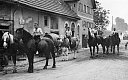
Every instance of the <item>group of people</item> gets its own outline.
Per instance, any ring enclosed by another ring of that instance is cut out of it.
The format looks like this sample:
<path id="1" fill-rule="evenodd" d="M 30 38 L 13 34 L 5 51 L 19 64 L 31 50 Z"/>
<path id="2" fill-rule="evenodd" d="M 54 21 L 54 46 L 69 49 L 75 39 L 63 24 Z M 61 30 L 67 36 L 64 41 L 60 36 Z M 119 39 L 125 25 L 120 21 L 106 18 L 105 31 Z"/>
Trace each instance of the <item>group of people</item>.
<path id="1" fill-rule="evenodd" d="M 41 28 L 40 29 L 38 23 L 34 23 L 34 25 L 33 34 L 34 38 L 41 38 L 39 37 L 44 35 L 44 34 Z M 70 27 L 67 27 L 66 32 L 65 30 L 65 35 L 69 40 L 69 42 L 71 42 L 72 30 L 71 32 Z"/>
<path id="2" fill-rule="evenodd" d="M 95 37 L 97 35 L 98 35 L 102 36 L 103 32 L 102 30 L 93 28 L 89 28 L 91 33 L 91 35 Z M 116 28 L 113 28 L 113 30 L 111 34 L 113 34 L 117 33 Z"/>

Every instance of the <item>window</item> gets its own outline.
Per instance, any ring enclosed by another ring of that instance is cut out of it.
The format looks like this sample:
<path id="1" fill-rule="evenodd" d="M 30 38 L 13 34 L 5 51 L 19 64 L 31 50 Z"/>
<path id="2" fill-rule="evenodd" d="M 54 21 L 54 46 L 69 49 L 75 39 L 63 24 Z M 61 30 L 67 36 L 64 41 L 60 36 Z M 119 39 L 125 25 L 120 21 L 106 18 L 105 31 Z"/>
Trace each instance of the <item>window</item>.
<path id="1" fill-rule="evenodd" d="M 81 3 L 79 3 L 78 11 L 80 11 L 80 9 Z"/>
<path id="2" fill-rule="evenodd" d="M 83 12 L 83 4 L 81 2 L 81 12 Z"/>
<path id="3" fill-rule="evenodd" d="M 79 3 L 78 11 L 84 12 L 83 11 L 83 4 L 81 3 Z"/>
<path id="4" fill-rule="evenodd" d="M 87 7 L 87 13 L 90 14 L 93 12 L 90 10 L 92 10 L 88 5 Z"/>
<path id="5" fill-rule="evenodd" d="M 58 19 L 55 17 L 51 17 L 51 29 L 58 29 Z"/>
<path id="6" fill-rule="evenodd" d="M 86 5 L 84 5 L 84 11 L 86 14 Z"/>
<path id="7" fill-rule="evenodd" d="M 48 26 L 48 16 L 44 16 L 44 26 Z"/>
<path id="8" fill-rule="evenodd" d="M 74 8 L 76 6 L 74 3 Z"/>

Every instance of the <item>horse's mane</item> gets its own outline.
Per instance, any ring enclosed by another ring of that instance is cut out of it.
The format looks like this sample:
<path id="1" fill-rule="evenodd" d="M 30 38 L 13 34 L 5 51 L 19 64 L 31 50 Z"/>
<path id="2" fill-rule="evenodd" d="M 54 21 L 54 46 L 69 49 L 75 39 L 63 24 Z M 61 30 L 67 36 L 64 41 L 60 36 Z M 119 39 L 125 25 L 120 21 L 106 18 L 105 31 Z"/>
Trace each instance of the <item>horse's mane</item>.
<path id="1" fill-rule="evenodd" d="M 26 39 L 30 38 L 34 38 L 33 37 L 29 32 L 24 29 L 23 30 L 24 36 Z"/>
<path id="2" fill-rule="evenodd" d="M 88 33 L 89 39 L 93 39 L 93 37 L 91 35 L 89 28 L 88 29 Z"/>

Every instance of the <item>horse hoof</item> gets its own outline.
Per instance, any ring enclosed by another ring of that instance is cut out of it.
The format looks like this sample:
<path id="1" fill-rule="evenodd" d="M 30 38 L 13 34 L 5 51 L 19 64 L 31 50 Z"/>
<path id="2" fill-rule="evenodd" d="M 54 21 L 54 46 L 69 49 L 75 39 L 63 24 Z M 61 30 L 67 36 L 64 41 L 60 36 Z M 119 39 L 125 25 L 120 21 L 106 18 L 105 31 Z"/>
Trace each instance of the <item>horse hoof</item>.
<path id="1" fill-rule="evenodd" d="M 17 73 L 17 70 L 13 70 L 13 73 Z"/>
<path id="2" fill-rule="evenodd" d="M 47 67 L 45 65 L 43 69 L 47 69 Z"/>
<path id="3" fill-rule="evenodd" d="M 75 59 L 76 59 L 76 57 L 72 58 Z"/>
<path id="4" fill-rule="evenodd" d="M 56 68 L 56 65 L 55 65 L 53 66 L 52 67 L 52 68 Z"/>
<path id="5" fill-rule="evenodd" d="M 98 57 L 98 55 L 95 56 Z"/>
<path id="6" fill-rule="evenodd" d="M 90 56 L 90 58 L 93 58 L 93 56 Z"/>
<path id="7" fill-rule="evenodd" d="M 33 73 L 33 70 L 29 70 L 26 72 L 30 73 Z"/>

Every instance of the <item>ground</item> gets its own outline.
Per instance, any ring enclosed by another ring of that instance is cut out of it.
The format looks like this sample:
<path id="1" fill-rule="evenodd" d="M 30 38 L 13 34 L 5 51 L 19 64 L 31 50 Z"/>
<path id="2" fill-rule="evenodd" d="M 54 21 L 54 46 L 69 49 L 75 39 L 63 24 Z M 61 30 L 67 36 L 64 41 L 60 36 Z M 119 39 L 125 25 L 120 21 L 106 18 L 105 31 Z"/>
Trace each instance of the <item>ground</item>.
<path id="1" fill-rule="evenodd" d="M 57 62 L 57 68 L 53 69 L 52 66 L 52 61 L 51 59 L 47 70 L 43 70 L 43 67 L 45 62 L 43 61 L 38 62 L 34 63 L 34 73 L 27 73 L 27 69 L 28 65 L 26 63 L 22 66 L 23 65 L 18 66 L 18 73 L 13 74 L 10 70 L 9 73 L 5 75 L 2 75 L 2 73 L 0 73 L 0 80 L 128 80 L 128 66 L 127 68 L 128 62 L 128 53 L 127 55 L 128 50 L 125 50 L 124 45 L 125 42 L 126 44 L 126 41 L 122 41 L 120 47 L 120 55 L 112 54 L 111 53 L 108 55 L 103 55 L 100 49 L 100 56 L 94 59 L 90 59 L 90 56 L 89 51 L 90 50 L 86 49 L 78 53 L 77 54 L 77 59 L 72 59 L 72 54 L 70 54 L 70 60 L 68 61 L 61 61 L 61 57 L 56 58 Z M 19 63 L 21 63 L 20 61 Z"/>

